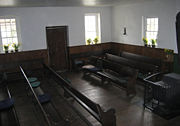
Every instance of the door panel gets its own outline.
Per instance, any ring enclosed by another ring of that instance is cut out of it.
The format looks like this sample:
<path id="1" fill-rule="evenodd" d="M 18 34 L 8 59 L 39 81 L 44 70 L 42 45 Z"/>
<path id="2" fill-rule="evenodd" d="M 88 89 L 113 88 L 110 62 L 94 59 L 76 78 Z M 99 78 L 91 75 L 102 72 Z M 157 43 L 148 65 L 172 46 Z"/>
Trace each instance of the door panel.
<path id="1" fill-rule="evenodd" d="M 50 66 L 54 68 L 56 70 L 67 70 L 68 68 L 68 54 L 67 49 L 68 33 L 67 26 L 53 26 L 51 27 L 46 27 L 47 44 L 48 49 L 49 53 L 49 58 Z"/>

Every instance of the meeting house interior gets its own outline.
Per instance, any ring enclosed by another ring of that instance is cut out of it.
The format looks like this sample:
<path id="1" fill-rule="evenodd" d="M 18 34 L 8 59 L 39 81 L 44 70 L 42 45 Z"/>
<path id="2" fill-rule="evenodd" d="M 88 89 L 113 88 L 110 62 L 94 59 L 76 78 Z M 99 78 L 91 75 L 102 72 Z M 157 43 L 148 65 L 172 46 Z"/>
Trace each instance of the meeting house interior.
<path id="1" fill-rule="evenodd" d="M 180 126 L 180 0 L 0 0 L 0 126 Z"/>

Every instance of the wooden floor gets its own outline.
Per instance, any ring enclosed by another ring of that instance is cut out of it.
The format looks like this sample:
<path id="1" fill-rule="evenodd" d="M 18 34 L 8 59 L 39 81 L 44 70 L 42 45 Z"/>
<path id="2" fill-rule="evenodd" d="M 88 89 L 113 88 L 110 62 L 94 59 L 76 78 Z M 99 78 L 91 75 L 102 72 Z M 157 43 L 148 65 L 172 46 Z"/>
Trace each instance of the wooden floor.
<path id="1" fill-rule="evenodd" d="M 105 110 L 111 107 L 116 109 L 117 126 L 180 126 L 180 117 L 176 117 L 176 118 L 170 120 L 166 120 L 154 114 L 148 110 L 146 109 L 144 110 L 142 105 L 143 103 L 143 89 L 141 86 L 137 86 L 137 92 L 138 92 L 136 96 L 127 96 L 125 91 L 117 87 L 110 85 L 112 84 L 101 85 L 100 81 L 97 77 L 91 76 L 83 77 L 83 74 L 80 72 L 70 72 L 72 73 L 67 73 L 63 76 L 65 76 L 71 81 L 72 85 L 82 93 L 95 102 L 101 105 Z"/>

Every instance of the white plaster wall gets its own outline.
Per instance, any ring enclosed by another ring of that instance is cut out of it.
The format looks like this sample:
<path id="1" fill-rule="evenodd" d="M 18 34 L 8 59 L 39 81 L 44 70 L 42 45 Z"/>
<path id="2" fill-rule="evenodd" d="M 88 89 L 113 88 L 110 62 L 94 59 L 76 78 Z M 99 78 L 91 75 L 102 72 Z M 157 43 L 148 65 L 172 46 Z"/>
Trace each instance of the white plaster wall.
<path id="1" fill-rule="evenodd" d="M 177 12 L 180 12 L 180 0 L 176 0 L 176 8 Z"/>
<path id="2" fill-rule="evenodd" d="M 159 28 L 158 43 L 158 47 L 161 48 L 169 48 L 175 50 L 177 53 L 176 40 L 175 19 L 177 11 L 178 5 L 175 5 L 180 2 L 178 1 L 180 0 L 156 0 L 152 1 L 144 1 L 140 3 L 128 4 L 119 5 L 112 8 L 112 20 L 112 40 L 118 42 L 137 45 L 143 45 L 142 38 L 143 37 L 142 32 L 143 27 L 142 26 L 142 18 L 143 16 L 148 17 L 158 17 L 159 19 Z M 122 35 L 123 31 L 123 27 L 127 27 L 127 36 Z"/>
<path id="3" fill-rule="evenodd" d="M 46 43 L 46 34 L 45 27 L 48 26 L 58 26 L 65 25 L 69 26 L 69 45 L 71 46 L 80 45 L 84 45 L 85 43 L 85 36 L 84 31 L 85 33 L 84 22 L 84 14 L 87 13 L 91 13 L 96 12 L 100 13 L 101 17 L 101 38 L 102 42 L 106 42 L 111 41 L 111 8 L 109 7 L 99 7 L 94 8 L 82 7 L 26 7 L 24 8 L 0 8 L 0 16 L 16 16 L 19 20 L 22 42 L 22 50 L 30 50 L 43 49 L 47 48 Z"/>

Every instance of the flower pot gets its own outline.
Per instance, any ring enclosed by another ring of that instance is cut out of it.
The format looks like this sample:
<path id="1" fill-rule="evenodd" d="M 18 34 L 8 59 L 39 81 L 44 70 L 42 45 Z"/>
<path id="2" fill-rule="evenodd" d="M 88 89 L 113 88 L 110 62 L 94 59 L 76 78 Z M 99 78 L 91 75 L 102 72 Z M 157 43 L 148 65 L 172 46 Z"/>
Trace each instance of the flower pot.
<path id="1" fill-rule="evenodd" d="M 9 53 L 8 52 L 8 50 L 5 50 L 5 54 Z"/>
<path id="2" fill-rule="evenodd" d="M 149 45 L 146 44 L 143 46 L 147 47 Z"/>
<path id="3" fill-rule="evenodd" d="M 18 52 L 18 49 L 16 49 L 15 52 Z"/>
<path id="4" fill-rule="evenodd" d="M 152 48 L 155 48 L 155 45 L 152 45 Z"/>

